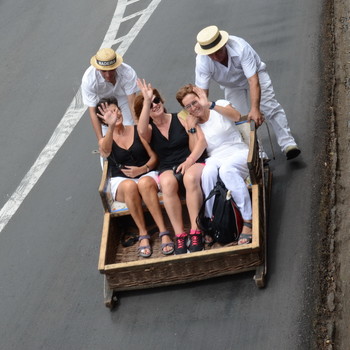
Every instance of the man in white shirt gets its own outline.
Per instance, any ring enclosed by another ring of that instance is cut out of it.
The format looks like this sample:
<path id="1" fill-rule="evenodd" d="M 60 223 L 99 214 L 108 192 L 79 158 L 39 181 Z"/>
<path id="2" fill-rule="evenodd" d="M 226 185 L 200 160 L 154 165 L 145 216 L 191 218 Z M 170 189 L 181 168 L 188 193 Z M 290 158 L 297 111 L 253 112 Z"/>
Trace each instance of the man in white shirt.
<path id="1" fill-rule="evenodd" d="M 225 92 L 225 99 L 231 102 L 236 109 L 242 114 L 248 114 L 248 120 L 254 120 L 258 126 L 262 124 L 265 117 L 271 124 L 274 130 L 278 143 L 288 160 L 297 157 L 301 152 L 296 143 L 294 138 L 291 133 L 285 112 L 276 99 L 271 80 L 267 72 L 265 63 L 261 61 L 260 57 L 254 50 L 244 39 L 234 36 L 230 36 L 227 32 L 219 30 L 217 26 L 209 26 L 200 31 L 197 36 L 197 43 L 195 46 L 195 52 L 197 53 L 195 74 L 196 76 L 195 84 L 209 93 L 209 84 L 211 79 L 217 82 Z"/>
<path id="2" fill-rule="evenodd" d="M 84 104 L 88 106 L 92 124 L 98 140 L 102 137 L 101 125 L 98 119 L 96 109 L 97 104 L 102 98 L 113 97 L 117 99 L 119 107 L 123 115 L 124 125 L 132 125 L 136 123 L 133 105 L 138 88 L 136 83 L 137 79 L 137 75 L 133 68 L 123 62 L 122 57 L 110 48 L 104 48 L 98 51 L 96 55 L 92 57 L 90 61 L 91 65 L 85 72 L 82 79 L 82 95 Z"/>

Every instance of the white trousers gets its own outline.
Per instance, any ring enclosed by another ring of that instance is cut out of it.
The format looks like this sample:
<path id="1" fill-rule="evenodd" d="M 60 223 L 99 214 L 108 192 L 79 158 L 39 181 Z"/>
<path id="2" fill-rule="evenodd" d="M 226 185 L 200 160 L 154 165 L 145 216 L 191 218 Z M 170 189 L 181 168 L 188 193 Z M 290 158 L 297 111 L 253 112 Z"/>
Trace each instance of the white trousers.
<path id="1" fill-rule="evenodd" d="M 233 198 L 239 208 L 244 220 L 252 220 L 252 209 L 250 195 L 244 180 L 249 174 L 247 163 L 248 149 L 238 149 L 240 150 L 233 149 L 232 156 L 218 159 L 213 157 L 206 158 L 206 164 L 203 170 L 201 178 L 202 184 L 202 189 L 206 198 L 215 185 L 217 180 L 218 174 L 228 190 L 230 190 Z M 208 218 L 212 216 L 212 210 L 214 201 L 214 197 L 206 202 L 205 214 Z"/>
<path id="2" fill-rule="evenodd" d="M 271 125 L 274 130 L 278 143 L 283 153 L 287 146 L 296 145 L 295 140 L 291 133 L 285 112 L 281 105 L 276 100 L 274 91 L 271 80 L 267 72 L 259 72 L 259 79 L 261 90 L 261 97 L 260 108 L 266 119 Z M 236 109 L 243 115 L 248 114 L 250 109 L 250 98 L 249 87 L 231 88 L 224 87 L 225 95 L 225 99 L 231 102 Z"/>

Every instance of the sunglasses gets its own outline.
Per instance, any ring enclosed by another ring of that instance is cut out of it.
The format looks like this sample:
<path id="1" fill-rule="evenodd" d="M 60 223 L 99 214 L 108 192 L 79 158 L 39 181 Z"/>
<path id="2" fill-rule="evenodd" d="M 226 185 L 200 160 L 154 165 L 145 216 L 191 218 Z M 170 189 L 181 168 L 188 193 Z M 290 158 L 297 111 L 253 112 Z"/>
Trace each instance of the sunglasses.
<path id="1" fill-rule="evenodd" d="M 153 108 L 153 104 L 157 104 L 156 105 L 160 103 L 161 101 L 160 97 L 157 97 L 157 95 L 151 102 L 151 104 L 150 108 L 152 109 Z"/>

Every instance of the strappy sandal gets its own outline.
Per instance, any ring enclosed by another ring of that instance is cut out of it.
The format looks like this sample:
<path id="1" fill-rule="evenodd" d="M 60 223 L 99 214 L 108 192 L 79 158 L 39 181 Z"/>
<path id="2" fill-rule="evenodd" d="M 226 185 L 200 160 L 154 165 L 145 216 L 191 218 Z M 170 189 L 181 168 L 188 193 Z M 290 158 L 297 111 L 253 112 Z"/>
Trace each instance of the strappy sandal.
<path id="1" fill-rule="evenodd" d="M 162 254 L 166 255 L 170 255 L 174 253 L 174 242 L 170 242 L 166 243 L 161 243 L 161 250 Z M 164 236 L 170 236 L 170 235 L 169 231 L 159 232 L 159 237 L 162 238 Z M 170 247 L 173 248 L 169 250 L 165 250 L 166 247 Z"/>
<path id="2" fill-rule="evenodd" d="M 238 244 L 239 245 L 248 244 L 252 242 L 252 233 L 242 233 L 239 235 Z M 245 226 L 251 229 L 252 229 L 252 223 L 248 222 L 243 222 L 243 226 Z M 243 243 L 240 243 L 241 240 L 247 240 Z"/>
<path id="3" fill-rule="evenodd" d="M 138 249 L 138 255 L 142 257 L 147 258 L 151 256 L 152 254 L 152 250 L 150 245 L 147 245 L 143 246 L 139 246 Z M 150 236 L 148 235 L 142 235 L 144 236 L 139 236 L 139 238 L 138 240 L 140 241 L 144 239 L 150 239 Z M 146 250 L 149 250 L 149 253 L 145 253 Z"/>

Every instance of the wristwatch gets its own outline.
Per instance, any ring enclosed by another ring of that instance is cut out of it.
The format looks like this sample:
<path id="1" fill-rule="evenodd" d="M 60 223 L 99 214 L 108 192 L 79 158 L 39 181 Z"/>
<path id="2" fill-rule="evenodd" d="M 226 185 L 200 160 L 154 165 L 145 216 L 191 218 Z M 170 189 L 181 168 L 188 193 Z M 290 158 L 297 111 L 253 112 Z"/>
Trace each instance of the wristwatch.
<path id="1" fill-rule="evenodd" d="M 216 104 L 214 101 L 210 104 L 212 105 L 208 108 L 211 110 L 215 108 Z"/>
<path id="2" fill-rule="evenodd" d="M 188 132 L 188 133 L 192 134 L 196 133 L 196 128 L 192 127 L 194 128 L 191 128 L 187 130 Z"/>

